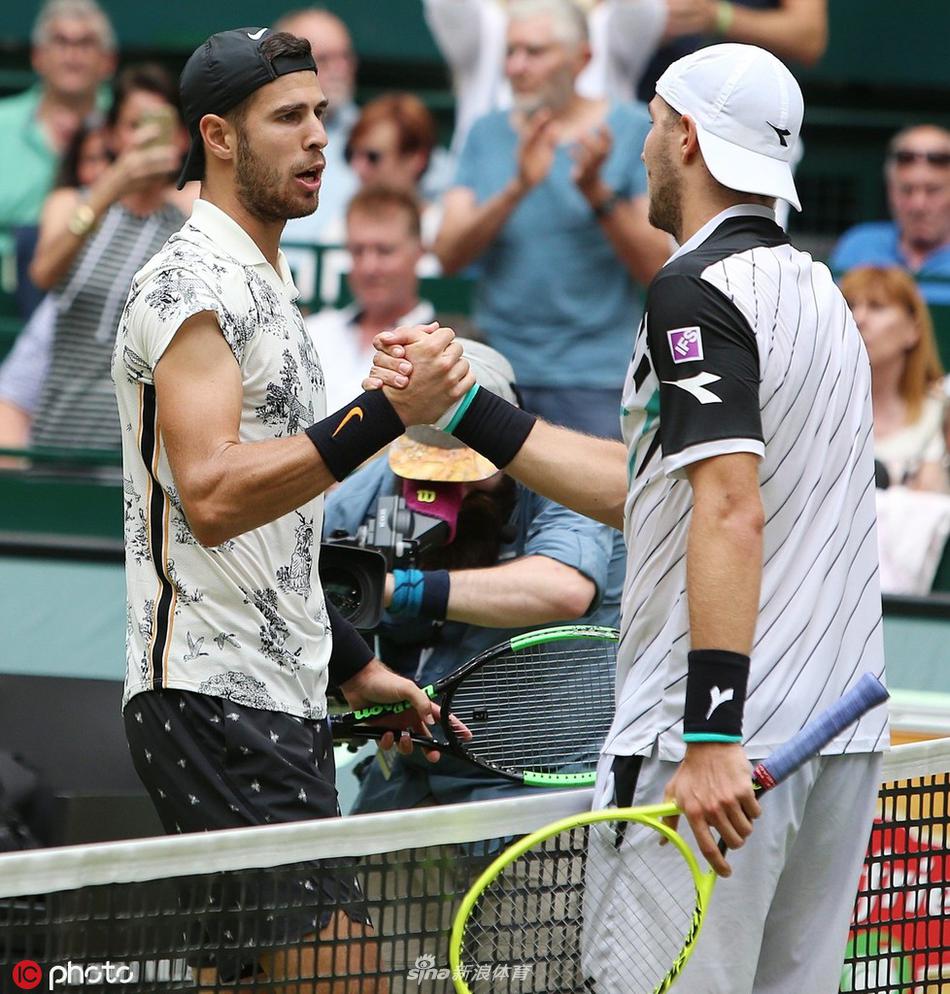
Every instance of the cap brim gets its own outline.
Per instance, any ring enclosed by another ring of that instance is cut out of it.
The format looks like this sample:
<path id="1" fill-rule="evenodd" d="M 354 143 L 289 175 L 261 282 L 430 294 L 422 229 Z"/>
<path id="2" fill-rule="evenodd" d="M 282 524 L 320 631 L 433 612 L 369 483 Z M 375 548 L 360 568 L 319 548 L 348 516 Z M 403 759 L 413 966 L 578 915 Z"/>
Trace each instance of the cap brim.
<path id="1" fill-rule="evenodd" d="M 196 137 L 192 137 L 189 149 L 183 166 L 177 181 L 177 189 L 181 190 L 187 182 L 202 179 L 204 171 L 204 158 L 203 141 L 200 134 Z"/>
<path id="2" fill-rule="evenodd" d="M 712 176 L 720 183 L 733 190 L 765 196 L 781 198 L 786 201 L 797 211 L 802 211 L 793 177 L 791 164 L 757 152 L 751 151 L 712 134 L 697 124 L 697 134 L 704 161 Z"/>
<path id="3" fill-rule="evenodd" d="M 497 473 L 498 469 L 487 459 L 467 446 L 444 448 L 418 442 L 403 434 L 389 446 L 388 459 L 390 467 L 395 474 L 405 479 L 439 482 L 475 482 L 487 479 Z"/>

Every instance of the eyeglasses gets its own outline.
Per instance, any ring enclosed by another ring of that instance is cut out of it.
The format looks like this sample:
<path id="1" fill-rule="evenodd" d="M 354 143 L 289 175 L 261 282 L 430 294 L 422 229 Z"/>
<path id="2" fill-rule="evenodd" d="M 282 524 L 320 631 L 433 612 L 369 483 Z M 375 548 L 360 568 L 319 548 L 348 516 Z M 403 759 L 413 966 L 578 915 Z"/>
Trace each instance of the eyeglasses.
<path id="1" fill-rule="evenodd" d="M 919 161 L 925 161 L 932 166 L 943 167 L 950 166 L 950 151 L 922 151 L 911 149 L 895 149 L 889 153 L 889 160 L 900 165 L 907 165 Z"/>
<path id="2" fill-rule="evenodd" d="M 384 154 L 382 151 L 373 149 L 355 149 L 348 146 L 344 152 L 345 161 L 349 164 L 356 158 L 361 158 L 366 160 L 369 165 L 374 166 L 378 165 L 382 161 Z"/>

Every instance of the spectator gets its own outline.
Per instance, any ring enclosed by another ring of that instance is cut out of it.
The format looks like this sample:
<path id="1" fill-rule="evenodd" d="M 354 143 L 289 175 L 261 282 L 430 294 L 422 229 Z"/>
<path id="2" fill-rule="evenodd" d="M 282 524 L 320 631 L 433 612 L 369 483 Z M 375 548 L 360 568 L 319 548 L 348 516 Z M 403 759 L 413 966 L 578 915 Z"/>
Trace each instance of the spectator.
<path id="1" fill-rule="evenodd" d="M 374 353 L 373 338 L 378 333 L 400 325 L 427 324 L 434 319 L 433 304 L 419 298 L 419 284 L 416 268 L 423 255 L 418 202 L 408 190 L 368 185 L 356 194 L 347 209 L 346 247 L 353 263 L 347 278 L 354 301 L 343 309 L 329 308 L 307 318 L 306 323 L 320 356 L 326 385 L 328 409 L 335 410 L 360 391 L 363 378 L 371 365 Z"/>
<path id="2" fill-rule="evenodd" d="M 451 70 L 456 100 L 455 128 L 452 141 L 452 152 L 459 155 L 469 130 L 476 119 L 492 111 L 510 108 L 512 100 L 511 89 L 505 74 L 505 60 L 507 17 L 504 5 L 496 0 L 423 0 L 426 20 L 439 47 Z M 588 26 L 593 57 L 577 78 L 577 91 L 590 99 L 632 100 L 640 77 L 662 34 L 665 22 L 664 0 L 604 0 L 591 4 L 577 2 L 588 10 Z"/>
<path id="3" fill-rule="evenodd" d="M 912 278 L 898 267 L 867 267 L 851 270 L 842 280 L 841 289 L 852 310 L 871 363 L 875 458 L 885 466 L 890 483 L 921 490 L 947 491 L 946 446 L 943 433 L 945 401 L 942 389 L 943 375 L 927 305 Z"/>
<path id="4" fill-rule="evenodd" d="M 624 551 L 619 534 L 531 492 L 454 438 L 430 427 L 414 427 L 390 446 L 388 459 L 373 462 L 349 478 L 327 498 L 324 531 L 352 534 L 376 511 L 378 497 L 401 493 L 413 509 L 448 520 L 452 536 L 445 546 L 430 551 L 418 565 L 421 578 L 399 570 L 387 577 L 386 614 L 377 632 L 388 665 L 422 685 L 433 683 L 488 647 L 531 628 L 583 618 L 585 623 L 616 626 L 623 578 Z M 447 756 L 434 766 L 418 753 L 394 757 L 388 777 L 373 763 L 363 782 L 354 811 L 361 812 L 479 799 L 524 791 L 522 787 Z M 498 352 L 477 342 L 462 341 L 481 382 L 515 404 L 512 366 Z M 416 580 L 426 589 L 418 614 L 408 604 L 395 611 L 392 604 L 400 604 L 399 587 Z M 438 499 L 421 504 L 415 496 L 420 480 Z"/>
<path id="5" fill-rule="evenodd" d="M 326 164 L 321 185 L 319 211 L 306 217 L 291 219 L 285 228 L 284 241 L 293 244 L 338 244 L 341 240 L 346 206 L 358 186 L 357 177 L 344 158 L 348 136 L 359 115 L 354 99 L 358 62 L 347 27 L 341 19 L 329 11 L 317 6 L 295 10 L 285 14 L 272 26 L 275 32 L 285 31 L 308 40 L 318 69 L 321 86 L 328 101 L 324 122 L 328 138 L 324 153 Z"/>
<path id="6" fill-rule="evenodd" d="M 39 11 L 32 33 L 32 65 L 40 81 L 23 93 L 0 100 L 0 132 L 3 136 L 5 165 L 0 175 L 0 240 L 7 237 L 3 229 L 37 224 L 44 199 L 51 189 L 60 158 L 83 120 L 95 110 L 101 84 L 111 76 L 115 67 L 115 37 L 108 19 L 95 0 L 48 0 Z M 10 241 L 0 242 L 0 248 L 9 248 Z"/>
<path id="7" fill-rule="evenodd" d="M 56 310 L 54 298 L 48 295 L 32 315 L 18 336 L 10 354 L 0 366 L 0 448 L 23 448 L 28 444 L 31 419 L 37 407 L 48 367 L 56 319 Z M 87 188 L 93 185 L 112 160 L 109 150 L 107 129 L 95 117 L 80 126 L 65 153 L 56 178 L 56 188 Z"/>
<path id="8" fill-rule="evenodd" d="M 813 66 L 822 56 L 828 45 L 828 23 L 827 0 L 735 0 L 731 3 L 720 0 L 665 0 L 666 12 L 665 44 L 656 52 L 638 84 L 638 97 L 648 103 L 654 95 L 656 81 L 671 62 L 701 47 L 707 39 L 752 44 L 767 49 L 784 60 Z"/>
<path id="9" fill-rule="evenodd" d="M 177 88 L 173 79 L 159 66 L 129 66 L 116 78 L 113 103 L 107 118 L 114 161 L 88 189 L 64 188 L 51 194 L 43 210 L 39 243 L 30 273 L 37 285 L 52 290 L 57 311 L 49 370 L 31 427 L 32 445 L 92 449 L 118 449 L 121 437 L 110 367 L 116 329 L 135 272 L 162 246 L 169 236 L 182 225 L 198 187 L 178 192 L 173 183 L 187 140 L 177 109 Z"/>
<path id="10" fill-rule="evenodd" d="M 456 186 L 445 195 L 444 220 L 435 247 L 445 272 L 452 273 L 478 261 L 475 318 L 491 344 L 512 361 L 527 408 L 554 422 L 604 436 L 619 436 L 620 389 L 643 304 L 643 289 L 669 255 L 670 239 L 650 225 L 647 215 L 646 178 L 640 157 L 650 120 L 642 107 L 591 100 L 575 93 L 574 82 L 589 60 L 586 21 L 570 0 L 515 0 L 509 7 L 507 72 L 516 104 L 511 112 L 497 111 L 475 122 L 462 153 Z"/>
<path id="11" fill-rule="evenodd" d="M 435 119 L 419 98 L 409 93 L 390 93 L 366 104 L 351 132 L 345 150 L 345 157 L 356 173 L 362 185 L 383 183 L 413 192 L 424 204 L 422 211 L 422 236 L 424 244 L 431 245 L 437 233 L 441 216 L 440 206 L 435 203 L 424 203 L 421 185 L 436 149 L 437 129 Z"/>
<path id="12" fill-rule="evenodd" d="M 841 272 L 862 265 L 906 267 L 918 279 L 923 296 L 929 304 L 950 305 L 950 132 L 935 125 L 919 125 L 899 131 L 889 143 L 884 171 L 892 221 L 858 224 L 843 235 L 832 253 L 831 267 Z"/>

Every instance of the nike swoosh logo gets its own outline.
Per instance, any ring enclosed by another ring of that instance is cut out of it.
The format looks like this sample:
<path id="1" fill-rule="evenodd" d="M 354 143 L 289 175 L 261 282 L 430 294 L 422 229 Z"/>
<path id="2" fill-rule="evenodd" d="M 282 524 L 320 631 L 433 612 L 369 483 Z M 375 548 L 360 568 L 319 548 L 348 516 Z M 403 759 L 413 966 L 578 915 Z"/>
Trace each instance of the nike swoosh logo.
<path id="1" fill-rule="evenodd" d="M 255 34 L 248 33 L 247 35 L 249 39 L 254 40 L 259 40 L 262 36 L 268 29 L 266 28 L 259 29 Z"/>
<path id="2" fill-rule="evenodd" d="M 360 421 L 362 421 L 364 414 L 361 407 L 355 406 L 349 410 L 330 437 L 335 437 L 343 428 L 347 423 L 355 417 L 358 417 Z"/>

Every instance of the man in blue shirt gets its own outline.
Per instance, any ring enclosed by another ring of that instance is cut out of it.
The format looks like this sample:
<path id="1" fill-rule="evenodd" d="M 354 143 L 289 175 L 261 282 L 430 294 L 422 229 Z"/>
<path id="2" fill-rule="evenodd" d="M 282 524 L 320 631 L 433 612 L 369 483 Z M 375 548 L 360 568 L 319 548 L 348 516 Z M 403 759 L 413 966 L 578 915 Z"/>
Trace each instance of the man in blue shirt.
<path id="1" fill-rule="evenodd" d="M 378 631 L 380 655 L 391 668 L 423 685 L 435 682 L 478 653 L 525 630 L 580 619 L 587 624 L 617 626 L 625 557 L 620 534 L 532 492 L 452 437 L 433 428 L 412 428 L 390 448 L 388 459 L 378 459 L 343 482 L 326 500 L 324 532 L 353 534 L 375 512 L 378 497 L 401 493 L 412 508 L 448 521 L 452 536 L 446 545 L 428 553 L 418 565 L 421 572 L 397 570 L 387 577 L 386 613 Z M 448 803 L 507 795 L 525 789 L 446 755 L 434 765 L 416 752 L 371 763 L 353 811 L 358 813 L 409 807 L 425 802 Z M 515 403 L 512 367 L 498 352 L 476 342 L 463 341 L 467 357 L 479 363 L 481 380 L 490 375 L 494 391 Z M 416 497 L 419 490 L 427 491 L 425 503 Z M 422 591 L 419 597 L 411 596 L 411 585 Z"/>
<path id="2" fill-rule="evenodd" d="M 445 194 L 443 224 L 434 247 L 446 274 L 478 263 L 474 321 L 512 364 L 527 408 L 554 422 L 604 436 L 619 437 L 620 390 L 642 309 L 642 290 L 670 254 L 669 238 L 648 224 L 646 201 L 646 178 L 640 155 L 650 122 L 643 106 L 588 99 L 577 94 L 573 84 L 591 57 L 585 17 L 570 0 L 514 0 L 510 5 L 506 73 L 512 88 L 514 109 L 487 114 L 473 125 L 462 152 L 455 186 Z"/>
<path id="3" fill-rule="evenodd" d="M 897 133 L 889 145 L 885 168 L 889 203 L 893 221 L 860 224 L 845 232 L 832 253 L 830 264 L 839 273 L 860 265 L 894 265 L 907 268 L 915 277 L 928 304 L 950 305 L 950 132 L 936 125 L 923 125 L 905 129 Z"/>

